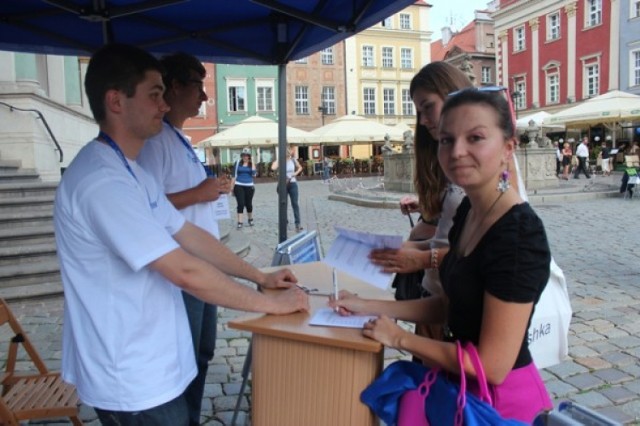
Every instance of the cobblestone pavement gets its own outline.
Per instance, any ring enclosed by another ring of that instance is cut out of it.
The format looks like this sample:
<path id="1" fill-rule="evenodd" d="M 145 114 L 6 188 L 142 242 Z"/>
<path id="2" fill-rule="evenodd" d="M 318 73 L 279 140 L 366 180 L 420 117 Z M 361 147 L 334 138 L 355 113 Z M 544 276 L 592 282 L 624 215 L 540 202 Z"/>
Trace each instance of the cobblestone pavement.
<path id="1" fill-rule="evenodd" d="M 567 277 L 574 313 L 570 333 L 570 358 L 561 364 L 544 370 L 543 375 L 546 384 L 556 401 L 571 400 L 597 411 L 614 420 L 627 424 L 640 424 L 640 250 L 638 246 L 640 235 L 637 219 L 640 212 L 640 200 L 624 200 L 620 197 L 585 199 L 567 197 L 567 201 L 537 203 L 533 196 L 532 203 L 544 221 L 555 258 Z M 300 182 L 300 201 L 303 225 L 308 230 L 317 230 L 325 253 L 335 237 L 334 225 L 375 232 L 397 233 L 406 236 L 409 230 L 408 220 L 395 209 L 367 208 L 328 199 L 329 186 L 317 181 Z M 210 366 L 203 409 L 202 425 L 229 425 L 240 386 L 242 367 L 249 343 L 249 334 L 226 328 L 227 321 L 243 313 L 220 308 L 216 355 Z M 11 302 L 12 307 L 49 366 L 54 369 L 59 369 L 61 352 L 62 297 Z M 268 266 L 278 240 L 277 207 L 275 183 L 257 185 L 254 207 L 255 226 L 232 232 L 244 232 L 251 240 L 251 251 L 246 260 L 259 267 Z M 591 191 L 594 183 L 572 181 L 546 193 L 579 193 Z M 249 397 L 244 396 L 238 424 L 248 424 Z M 87 424 L 98 424 L 93 411 L 83 406 L 81 414 Z M 596 181 L 596 185 L 617 185 L 618 177 Z M 387 350 L 386 360 L 398 358 L 398 352 Z"/>

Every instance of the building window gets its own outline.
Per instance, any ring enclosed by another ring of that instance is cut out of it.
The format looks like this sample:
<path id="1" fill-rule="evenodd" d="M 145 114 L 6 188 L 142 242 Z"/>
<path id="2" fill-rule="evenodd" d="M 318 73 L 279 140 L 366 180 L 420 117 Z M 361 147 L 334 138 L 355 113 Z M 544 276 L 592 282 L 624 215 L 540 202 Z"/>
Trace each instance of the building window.
<path id="1" fill-rule="evenodd" d="M 411 25 L 411 15 L 402 13 L 399 15 L 400 23 L 400 28 L 405 30 L 409 30 L 412 28 Z"/>
<path id="2" fill-rule="evenodd" d="M 243 80 L 235 80 L 231 79 L 227 81 L 228 103 L 228 112 L 246 112 L 246 82 Z"/>
<path id="3" fill-rule="evenodd" d="M 331 86 L 323 86 L 322 89 L 322 96 L 321 94 L 322 102 L 322 107 L 324 107 L 324 113 L 327 115 L 335 115 L 336 113 L 335 92 L 335 88 Z"/>
<path id="4" fill-rule="evenodd" d="M 65 102 L 69 105 L 82 105 L 81 86 L 82 88 L 82 78 L 80 70 L 80 65 L 77 57 L 73 56 L 64 56 L 64 72 L 65 94 Z"/>
<path id="5" fill-rule="evenodd" d="M 308 62 L 308 61 L 307 57 L 303 57 L 305 58 L 301 58 L 294 61 L 297 64 L 307 64 Z"/>
<path id="6" fill-rule="evenodd" d="M 630 65 L 631 65 L 630 80 L 630 86 L 640 86 L 640 50 L 636 50 L 631 52 Z"/>
<path id="7" fill-rule="evenodd" d="M 373 46 L 362 46 L 362 66 L 365 67 L 374 67 L 374 50 Z"/>
<path id="8" fill-rule="evenodd" d="M 376 102 L 375 95 L 375 88 L 363 88 L 363 109 L 365 115 L 375 115 L 375 110 L 376 110 L 375 106 Z"/>
<path id="9" fill-rule="evenodd" d="M 385 18 L 381 23 L 382 27 L 384 27 L 390 29 L 392 28 L 392 21 L 391 17 L 387 17 L 389 18 Z"/>
<path id="10" fill-rule="evenodd" d="M 325 65 L 334 65 L 333 47 L 328 47 L 330 48 L 323 49 L 321 52 L 322 64 Z"/>
<path id="11" fill-rule="evenodd" d="M 585 65 L 585 97 L 589 98 L 595 96 L 599 95 L 599 64 Z"/>
<path id="12" fill-rule="evenodd" d="M 631 1 L 630 6 L 631 6 L 630 17 L 632 18 L 636 18 L 640 17 L 640 0 L 633 0 L 635 1 Z"/>
<path id="13" fill-rule="evenodd" d="M 516 81 L 514 85 L 515 92 L 517 92 L 517 96 L 515 96 L 515 106 L 516 110 L 522 110 L 526 109 L 527 104 L 526 97 L 526 83 L 524 79 L 519 79 L 521 80 Z"/>
<path id="14" fill-rule="evenodd" d="M 555 104 L 559 103 L 560 97 L 559 93 L 560 89 L 559 82 L 559 74 L 549 74 L 547 77 L 547 104 Z"/>
<path id="15" fill-rule="evenodd" d="M 308 86 L 295 86 L 295 110 L 297 115 L 308 115 L 309 113 L 308 90 Z"/>
<path id="16" fill-rule="evenodd" d="M 516 52 L 521 51 L 525 49 L 525 29 L 524 25 L 516 28 L 515 27 L 513 31 L 514 39 L 514 51 Z"/>
<path id="17" fill-rule="evenodd" d="M 401 48 L 400 52 L 401 54 L 401 68 L 404 69 L 412 69 L 413 67 L 413 60 L 412 49 L 410 48 Z"/>
<path id="18" fill-rule="evenodd" d="M 269 80 L 260 80 L 256 79 L 256 104 L 258 112 L 267 112 L 274 111 L 274 105 L 273 101 L 274 85 L 273 81 Z"/>
<path id="19" fill-rule="evenodd" d="M 560 15 L 559 11 L 554 13 L 547 16 L 547 40 L 555 40 L 560 38 Z"/>
<path id="20" fill-rule="evenodd" d="M 602 0 L 587 0 L 585 4 L 586 8 L 586 26 L 590 27 L 601 24 L 602 20 Z"/>
<path id="21" fill-rule="evenodd" d="M 413 116 L 414 114 L 414 105 L 410 95 L 410 90 L 408 89 L 402 89 L 401 95 L 402 97 L 402 114 L 405 116 Z"/>
<path id="22" fill-rule="evenodd" d="M 383 115 L 395 115 L 395 89 L 389 88 L 383 88 Z"/>
<path id="23" fill-rule="evenodd" d="M 492 71 L 491 67 L 486 66 L 482 66 L 481 71 L 481 83 L 485 84 L 492 83 L 493 81 L 492 75 Z"/>
<path id="24" fill-rule="evenodd" d="M 393 66 L 393 48 L 391 47 L 382 47 L 382 64 L 383 68 L 392 68 Z"/>

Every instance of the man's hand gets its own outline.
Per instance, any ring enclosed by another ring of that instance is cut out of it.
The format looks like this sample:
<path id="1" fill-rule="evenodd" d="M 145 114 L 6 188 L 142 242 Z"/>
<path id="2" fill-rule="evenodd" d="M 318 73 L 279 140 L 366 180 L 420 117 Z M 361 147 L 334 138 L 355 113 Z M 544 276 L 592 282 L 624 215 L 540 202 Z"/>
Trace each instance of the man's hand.
<path id="1" fill-rule="evenodd" d="M 290 288 L 295 286 L 298 281 L 292 271 L 288 269 L 283 269 L 267 274 L 264 282 L 260 285 L 265 288 L 275 289 L 278 288 Z"/>
<path id="2" fill-rule="evenodd" d="M 268 313 L 270 314 L 281 315 L 293 313 L 301 311 L 309 312 L 310 308 L 308 296 L 304 291 L 296 287 L 272 293 L 267 296 L 272 299 L 273 307 Z"/>
<path id="3" fill-rule="evenodd" d="M 197 191 L 200 202 L 207 202 L 214 201 L 218 199 L 221 193 L 228 193 L 230 190 L 230 183 L 228 179 L 223 177 L 217 178 L 209 177 L 204 180 L 198 185 L 194 189 Z"/>

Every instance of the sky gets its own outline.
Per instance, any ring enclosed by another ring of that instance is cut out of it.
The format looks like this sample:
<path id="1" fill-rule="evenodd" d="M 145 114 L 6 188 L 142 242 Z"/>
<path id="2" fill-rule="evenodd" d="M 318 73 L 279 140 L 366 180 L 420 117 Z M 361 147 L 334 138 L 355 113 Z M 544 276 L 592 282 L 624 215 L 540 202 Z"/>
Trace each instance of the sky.
<path id="1" fill-rule="evenodd" d="M 458 30 L 470 22 L 474 17 L 474 11 L 486 9 L 488 0 L 425 0 L 433 6 L 430 10 L 430 15 L 431 29 L 434 33 L 432 37 L 433 41 L 441 39 L 441 28 L 453 22 L 453 27 Z"/>

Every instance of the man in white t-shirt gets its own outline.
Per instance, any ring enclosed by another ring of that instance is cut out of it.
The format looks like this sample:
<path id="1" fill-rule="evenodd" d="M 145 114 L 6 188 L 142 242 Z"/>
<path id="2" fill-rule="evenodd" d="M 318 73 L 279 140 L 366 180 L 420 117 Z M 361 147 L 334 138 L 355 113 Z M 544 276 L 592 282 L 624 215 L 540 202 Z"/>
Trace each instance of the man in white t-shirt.
<path id="1" fill-rule="evenodd" d="M 582 143 L 578 145 L 576 151 L 576 155 L 578 159 L 578 165 L 575 171 L 574 175 L 574 179 L 579 179 L 579 175 L 581 171 L 582 171 L 588 180 L 590 176 L 588 169 L 588 161 L 589 153 L 588 146 L 589 140 L 586 136 L 582 138 Z"/>
<path id="2" fill-rule="evenodd" d="M 193 149 L 189 139 L 182 131 L 186 119 L 198 115 L 201 104 L 208 99 L 203 87 L 203 80 L 206 75 L 206 69 L 196 57 L 183 53 L 177 53 L 163 57 L 160 61 L 164 68 L 163 81 L 166 87 L 164 98 L 171 109 L 165 114 L 162 132 L 147 141 L 137 157 L 139 165 L 152 175 L 170 201 L 189 221 L 206 230 L 219 239 L 218 223 L 215 217 L 214 201 L 218 199 L 221 193 L 229 193 L 230 183 L 227 178 L 207 177 L 205 171 Z M 186 401 L 189 407 L 190 426 L 200 425 L 200 412 L 209 361 L 213 358 L 216 340 L 217 314 L 217 307 L 202 301 L 187 292 L 182 292 L 191 330 L 198 373 L 185 392 Z"/>
<path id="3" fill-rule="evenodd" d="M 66 170 L 56 193 L 54 223 L 65 297 L 62 358 L 62 372 L 64 380 L 75 385 L 82 402 L 95 408 L 101 423 L 111 425 L 188 425 L 188 413 L 183 393 L 197 372 L 190 332 L 181 289 L 207 302 L 237 309 L 279 314 L 309 309 L 306 294 L 294 286 L 295 279 L 289 270 L 266 275 L 240 259 L 210 234 L 189 222 L 173 207 L 152 177 L 137 164 L 136 158 L 146 139 L 161 131 L 163 115 L 170 109 L 163 99 L 162 67 L 154 57 L 135 47 L 111 43 L 95 53 L 87 68 L 85 86 L 92 112 L 101 129 L 98 137 L 84 146 Z M 266 287 L 282 287 L 288 289 L 267 295 L 233 281 L 227 274 L 247 279 Z"/>

